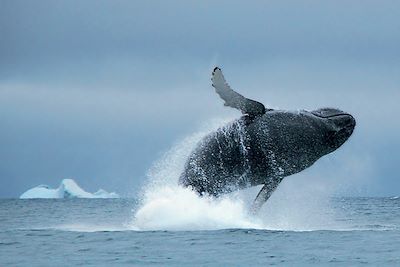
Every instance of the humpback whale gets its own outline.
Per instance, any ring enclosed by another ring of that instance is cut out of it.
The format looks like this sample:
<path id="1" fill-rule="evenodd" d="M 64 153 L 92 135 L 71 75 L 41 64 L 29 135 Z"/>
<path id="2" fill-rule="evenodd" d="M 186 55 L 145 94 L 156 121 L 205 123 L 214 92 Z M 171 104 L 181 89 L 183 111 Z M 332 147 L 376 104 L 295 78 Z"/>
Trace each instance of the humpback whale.
<path id="1" fill-rule="evenodd" d="M 212 85 L 226 106 L 240 110 L 243 116 L 211 133 L 200 141 L 187 160 L 184 170 L 179 178 L 179 182 L 182 186 L 190 188 L 201 195 L 209 195 L 217 197 L 230 192 L 258 185 L 263 185 L 252 205 L 252 211 L 256 213 L 268 199 L 284 178 L 293 174 L 300 172 L 314 164 L 319 158 L 336 150 L 350 137 L 356 124 L 354 117 L 350 114 L 334 108 L 323 108 L 312 111 L 301 110 L 297 111 L 276 110 L 265 107 L 262 103 L 246 98 L 232 89 L 226 81 L 220 68 L 216 67 L 212 73 Z"/>

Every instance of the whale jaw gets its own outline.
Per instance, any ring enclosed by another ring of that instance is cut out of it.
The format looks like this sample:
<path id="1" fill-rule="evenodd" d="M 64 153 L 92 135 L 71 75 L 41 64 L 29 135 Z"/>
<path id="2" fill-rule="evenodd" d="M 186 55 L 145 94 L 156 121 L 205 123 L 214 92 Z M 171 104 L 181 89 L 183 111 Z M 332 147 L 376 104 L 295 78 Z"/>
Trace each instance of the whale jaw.
<path id="1" fill-rule="evenodd" d="M 354 117 L 350 114 L 342 111 L 338 109 L 328 108 L 325 108 L 310 112 L 320 119 L 325 123 L 327 128 L 329 129 L 326 136 L 326 141 L 330 149 L 330 152 L 334 151 L 346 142 L 352 134 L 356 125 L 356 121 Z"/>

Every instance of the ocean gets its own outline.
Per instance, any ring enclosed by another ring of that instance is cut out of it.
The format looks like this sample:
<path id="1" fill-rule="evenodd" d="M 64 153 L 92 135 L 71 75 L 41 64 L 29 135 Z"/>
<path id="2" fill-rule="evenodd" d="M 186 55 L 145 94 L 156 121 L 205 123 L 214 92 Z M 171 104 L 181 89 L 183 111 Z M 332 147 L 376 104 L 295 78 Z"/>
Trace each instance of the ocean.
<path id="1" fill-rule="evenodd" d="M 222 200 L 204 199 L 192 200 L 189 192 L 168 192 L 169 188 L 161 198 L 159 192 L 157 201 L 148 196 L 146 201 L 131 199 L 36 199 L 29 200 L 11 199 L 0 199 L 0 266 L 204 266 L 246 266 L 269 265 L 303 266 L 308 265 L 366 266 L 400 266 L 400 197 L 367 198 L 346 198 L 332 197 L 322 204 L 325 208 L 313 205 L 309 208 L 299 209 L 296 205 L 291 208 L 285 208 L 272 199 L 261 211 L 262 215 L 252 216 L 245 212 L 246 205 L 231 196 Z M 168 193 L 175 195 L 177 202 L 168 202 Z M 186 198 L 186 204 L 178 205 L 182 198 Z"/>
<path id="2" fill-rule="evenodd" d="M 206 129 L 180 141 L 156 161 L 147 173 L 147 182 L 133 198 L 105 199 L 0 199 L 0 266 L 196 266 L 248 266 L 271 265 L 294 266 L 319 265 L 356 266 L 360 265 L 383 266 L 400 266 L 400 197 L 338 197 L 342 181 L 330 176 L 328 170 L 318 179 L 311 179 L 312 175 L 305 172 L 285 178 L 257 215 L 249 213 L 250 207 L 261 186 L 238 191 L 217 199 L 205 196 L 201 197 L 189 189 L 180 187 L 177 182 L 189 154 L 197 142 L 211 130 Z M 217 121 L 211 127 L 217 128 L 222 123 Z"/>

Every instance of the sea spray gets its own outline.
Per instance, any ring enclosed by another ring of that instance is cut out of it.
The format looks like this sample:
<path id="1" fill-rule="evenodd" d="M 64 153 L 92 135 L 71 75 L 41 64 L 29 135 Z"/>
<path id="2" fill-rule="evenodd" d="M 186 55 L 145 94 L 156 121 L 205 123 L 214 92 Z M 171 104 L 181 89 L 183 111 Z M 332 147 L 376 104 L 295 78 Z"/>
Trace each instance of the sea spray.
<path id="1" fill-rule="evenodd" d="M 200 197 L 196 193 L 189 189 L 178 186 L 163 186 L 147 192 L 145 198 L 144 205 L 136 212 L 134 224 L 139 230 L 211 230 L 233 228 L 263 228 L 262 224 L 255 219 L 250 217 L 242 200 L 238 199 L 233 199 L 228 196 L 216 199 L 208 196 Z"/>
<path id="2" fill-rule="evenodd" d="M 329 188 L 317 183 L 311 183 L 306 175 L 297 175 L 286 178 L 285 179 L 260 211 L 259 216 L 263 223 L 266 229 L 273 230 L 298 231 L 325 230 L 337 230 L 346 228 L 344 224 L 335 219 L 339 216 L 339 210 L 335 209 L 332 204 L 332 197 L 333 191 Z"/>
<path id="3" fill-rule="evenodd" d="M 262 228 L 262 225 L 254 218 L 248 214 L 246 205 L 241 198 L 233 198 L 233 195 L 227 196 L 217 199 L 207 196 L 201 197 L 197 194 L 188 188 L 184 188 L 178 185 L 178 179 L 183 170 L 186 161 L 190 153 L 201 139 L 209 133 L 228 121 L 228 119 L 219 119 L 203 125 L 202 130 L 184 139 L 175 145 L 158 160 L 148 172 L 148 182 L 142 193 L 141 204 L 135 213 L 132 228 L 140 230 L 204 230 L 234 228 Z"/>
<path id="4" fill-rule="evenodd" d="M 184 168 L 185 163 L 189 155 L 201 139 L 229 120 L 216 120 L 203 126 L 202 130 L 185 138 L 180 142 L 176 144 L 157 161 L 148 172 L 148 180 L 142 191 L 140 204 L 135 211 L 131 229 L 138 230 L 209 230 L 233 228 L 248 228 L 278 230 L 306 231 L 311 230 L 337 230 L 342 229 L 343 225 L 337 223 L 334 218 L 336 212 L 329 203 L 333 192 L 325 186 L 323 180 L 319 179 L 320 183 L 310 183 L 307 177 L 301 174 L 286 178 L 262 209 L 257 216 L 250 214 L 249 207 L 257 194 L 259 187 L 239 191 L 217 198 L 206 196 L 201 197 L 189 188 L 184 188 L 178 185 L 178 180 Z"/>

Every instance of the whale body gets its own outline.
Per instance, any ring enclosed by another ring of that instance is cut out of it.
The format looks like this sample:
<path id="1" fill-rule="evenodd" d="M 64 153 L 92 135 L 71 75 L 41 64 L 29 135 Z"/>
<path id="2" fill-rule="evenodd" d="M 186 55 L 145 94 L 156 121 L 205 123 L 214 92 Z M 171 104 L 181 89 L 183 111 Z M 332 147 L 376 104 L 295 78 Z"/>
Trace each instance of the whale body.
<path id="1" fill-rule="evenodd" d="M 323 108 L 313 111 L 291 111 L 267 109 L 261 103 L 246 98 L 231 89 L 227 84 L 220 68 L 215 68 L 212 75 L 212 84 L 216 91 L 225 102 L 224 105 L 239 109 L 243 113 L 242 117 L 222 127 L 203 138 L 189 156 L 179 180 L 180 184 L 186 187 L 190 187 L 201 195 L 207 194 L 215 197 L 241 189 L 259 185 L 263 185 L 252 206 L 252 210 L 256 212 L 268 199 L 284 177 L 297 173 L 313 165 L 319 158 L 336 150 L 350 137 L 356 124 L 354 116 L 335 108 Z"/>

